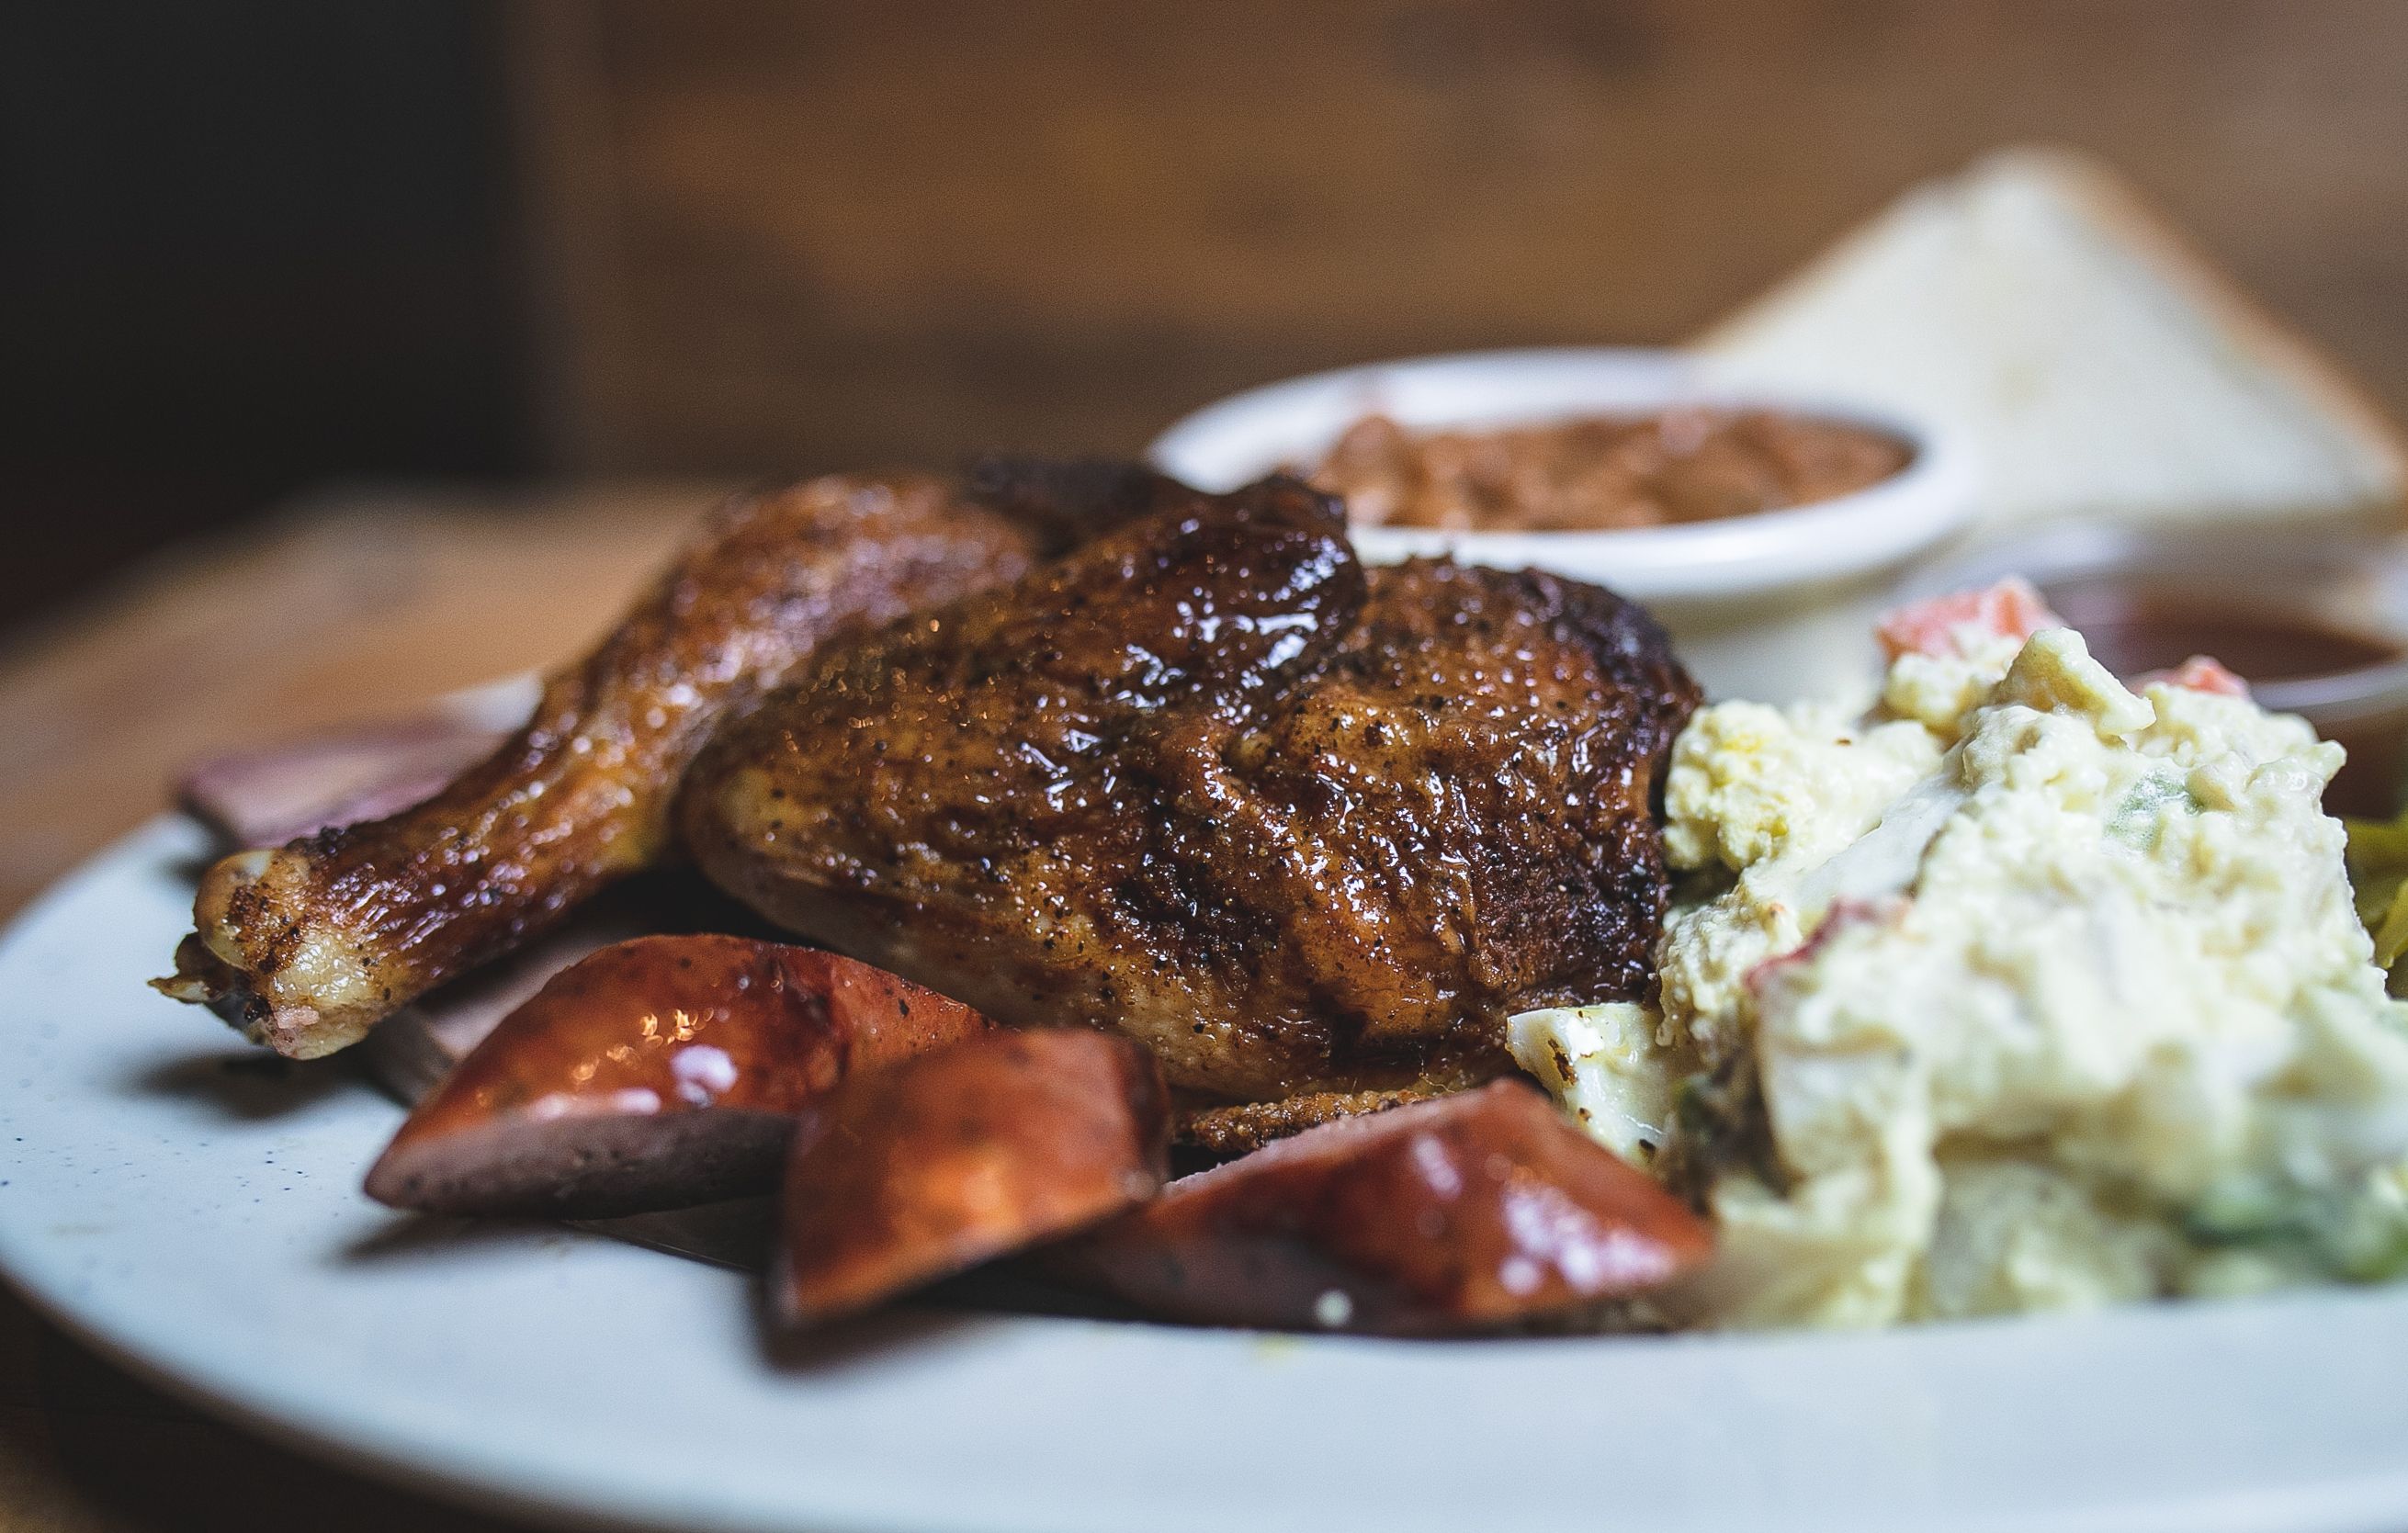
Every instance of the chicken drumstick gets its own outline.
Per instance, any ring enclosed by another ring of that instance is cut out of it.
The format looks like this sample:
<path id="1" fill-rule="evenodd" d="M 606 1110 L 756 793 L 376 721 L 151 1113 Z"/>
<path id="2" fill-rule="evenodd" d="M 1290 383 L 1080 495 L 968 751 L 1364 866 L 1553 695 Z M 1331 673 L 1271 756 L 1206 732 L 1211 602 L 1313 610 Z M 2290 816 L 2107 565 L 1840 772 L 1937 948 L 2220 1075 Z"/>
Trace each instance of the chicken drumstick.
<path id="1" fill-rule="evenodd" d="M 430 800 L 393 816 L 222 858 L 201 881 L 193 932 L 177 950 L 177 973 L 158 987 L 181 1000 L 223 1004 L 250 1036 L 294 1058 L 324 1055 L 360 1039 L 376 1022 L 434 985 L 520 943 L 616 879 L 654 862 L 668 849 L 667 810 L 684 766 L 720 720 L 749 706 L 826 639 L 1019 578 L 1066 535 L 1060 485 L 1039 476 L 995 476 L 969 489 L 932 476 L 834 476 L 732 501 L 590 657 L 551 678 L 529 724 Z M 1096 515 L 1114 494 L 1152 494 L 1164 480 L 1069 484 Z"/>

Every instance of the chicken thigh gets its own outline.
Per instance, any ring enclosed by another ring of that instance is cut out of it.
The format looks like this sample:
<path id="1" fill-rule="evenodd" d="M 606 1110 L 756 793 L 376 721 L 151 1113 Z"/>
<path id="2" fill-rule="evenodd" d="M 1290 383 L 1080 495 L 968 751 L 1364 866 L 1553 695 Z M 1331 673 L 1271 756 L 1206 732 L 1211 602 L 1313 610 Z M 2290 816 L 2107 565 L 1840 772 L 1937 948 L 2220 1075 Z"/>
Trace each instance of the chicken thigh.
<path id="1" fill-rule="evenodd" d="M 1554 577 L 1423 562 L 1369 570 L 1354 557 L 1336 502 L 1290 479 L 1125 524 L 1023 578 L 820 654 L 757 709 L 720 730 L 688 773 L 680 816 L 686 844 L 710 878 L 781 926 L 906 976 L 1009 1024 L 1118 1028 L 1147 1043 L 1190 1102 L 1375 1105 L 1500 1073 L 1503 1018 L 1528 1005 L 1637 997 L 1646 991 L 1668 886 L 1649 799 L 1673 738 L 1698 697 L 1651 617 L 1601 589 Z M 1277 1113 L 1283 1131 L 1313 1120 L 1311 1110 Z"/>

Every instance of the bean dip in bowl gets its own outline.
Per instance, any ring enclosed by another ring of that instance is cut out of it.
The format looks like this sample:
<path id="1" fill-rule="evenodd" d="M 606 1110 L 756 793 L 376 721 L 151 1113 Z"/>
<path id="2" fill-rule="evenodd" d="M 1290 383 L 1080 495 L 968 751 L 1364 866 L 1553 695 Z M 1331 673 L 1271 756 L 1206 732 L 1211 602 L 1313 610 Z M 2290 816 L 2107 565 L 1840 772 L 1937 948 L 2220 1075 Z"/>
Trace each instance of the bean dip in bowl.
<path id="1" fill-rule="evenodd" d="M 1677 352 L 1622 349 L 1549 349 L 1454 354 L 1326 372 L 1242 393 L 1184 418 L 1154 442 L 1150 455 L 1163 470 L 1205 488 L 1227 488 L 1280 467 L 1305 473 L 1348 499 L 1357 549 L 1376 562 L 1435 554 L 1501 568 L 1538 567 L 1604 584 L 1656 609 L 1709 690 L 1776 700 L 1807 694 L 1851 668 L 1875 590 L 1965 525 L 1974 507 L 1975 474 L 1963 444 L 1938 424 L 1839 398 L 1811 397 L 1720 381 Z"/>
<path id="2" fill-rule="evenodd" d="M 1899 473 L 1912 460 L 1912 449 L 1896 436 L 1873 426 L 1777 409 L 1684 403 L 1651 411 L 1588 415 L 1536 424 L 1415 431 L 1383 414 L 1367 415 L 1349 427 L 1310 474 L 1322 487 L 1345 497 L 1356 526 L 1434 527 L 1451 531 L 1603 532 L 1713 521 L 1822 503 L 1870 488 Z"/>

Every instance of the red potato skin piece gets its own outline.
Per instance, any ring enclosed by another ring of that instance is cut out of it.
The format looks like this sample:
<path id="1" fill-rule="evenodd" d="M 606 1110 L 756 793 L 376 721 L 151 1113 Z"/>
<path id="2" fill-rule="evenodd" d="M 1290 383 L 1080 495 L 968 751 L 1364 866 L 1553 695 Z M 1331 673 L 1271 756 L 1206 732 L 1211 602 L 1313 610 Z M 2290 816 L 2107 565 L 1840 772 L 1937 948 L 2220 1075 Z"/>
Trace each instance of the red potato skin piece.
<path id="1" fill-rule="evenodd" d="M 779 1318 L 790 1326 L 812 1325 L 863 1311 L 903 1292 L 1106 1219 L 1153 1196 L 1168 1178 L 1168 1097 L 1152 1053 L 1127 1038 L 1079 1029 L 995 1033 L 850 1081 L 803 1115 L 786 1174 L 781 1238 L 771 1289 Z"/>
<path id="2" fill-rule="evenodd" d="M 1047 1254 L 1048 1271 L 1129 1302 L 1150 1316 L 1198 1324 L 1425 1336 L 1488 1330 L 1593 1301 L 1638 1294 L 1701 1265 L 1712 1253 L 1710 1229 L 1675 1197 L 1568 1124 L 1532 1087 L 1508 1079 L 1467 1093 L 1320 1126 L 1171 1185 L 1159 1199 Z"/>
<path id="3" fill-rule="evenodd" d="M 603 1217 L 700 1203 L 772 1189 L 796 1115 L 849 1076 L 990 1030 L 994 1024 L 967 1007 L 855 960 L 794 946 L 724 935 L 642 937 L 603 948 L 563 970 L 497 1025 L 413 1110 L 366 1178 L 368 1196 L 394 1207 L 448 1213 L 533 1213 L 562 1217 Z"/>

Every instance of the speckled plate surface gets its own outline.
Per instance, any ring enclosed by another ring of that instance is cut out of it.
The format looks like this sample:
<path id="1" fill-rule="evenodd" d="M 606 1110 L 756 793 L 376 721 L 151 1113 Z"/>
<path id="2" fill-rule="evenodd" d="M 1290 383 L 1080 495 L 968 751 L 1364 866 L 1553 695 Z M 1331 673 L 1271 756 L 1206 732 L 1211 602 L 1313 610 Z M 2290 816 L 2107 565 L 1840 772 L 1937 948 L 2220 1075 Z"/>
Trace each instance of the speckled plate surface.
<path id="1" fill-rule="evenodd" d="M 405 1222 L 366 1202 L 355 1182 L 399 1111 L 343 1063 L 286 1067 L 144 988 L 184 925 L 197 830 L 162 820 L 94 862 L 26 915 L 0 948 L 0 1273 L 71 1330 L 171 1388 L 275 1436 L 466 1499 L 577 1520 L 699 1528 L 1083 1530 L 1522 1529 L 2139 1530 L 2399 1533 L 2408 1529 L 2408 1292 L 2354 1294 L 1856 1337 L 1612 1339 L 1435 1344 L 1283 1339 L 1054 1318 L 900 1311 L 804 1358 L 764 1356 L 744 1276 L 582 1233 Z"/>

